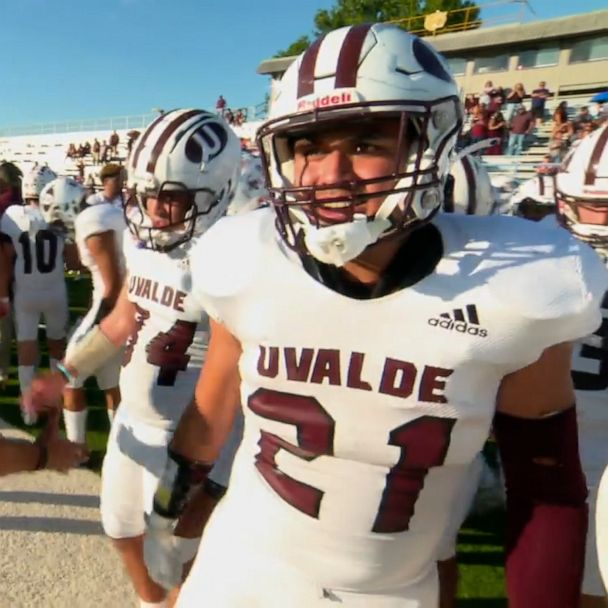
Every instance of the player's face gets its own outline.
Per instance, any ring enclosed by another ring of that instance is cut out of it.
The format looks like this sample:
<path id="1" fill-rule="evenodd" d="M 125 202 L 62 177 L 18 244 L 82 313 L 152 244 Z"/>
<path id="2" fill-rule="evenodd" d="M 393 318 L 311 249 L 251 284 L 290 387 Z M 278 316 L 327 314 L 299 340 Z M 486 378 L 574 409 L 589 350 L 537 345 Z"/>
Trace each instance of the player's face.
<path id="1" fill-rule="evenodd" d="M 352 193 L 349 182 L 389 176 L 389 179 L 375 183 L 362 185 L 355 194 L 367 195 L 388 190 L 395 183 L 395 179 L 390 177 L 396 170 L 399 124 L 398 119 L 386 120 L 332 127 L 326 130 L 318 130 L 297 137 L 293 144 L 295 186 L 325 186 L 336 184 L 335 188 L 317 191 L 316 201 L 325 199 L 348 198 Z M 320 205 L 316 211 L 320 219 L 332 223 L 344 221 L 350 216 L 343 203 L 330 203 L 326 206 Z M 355 208 L 355 213 L 362 213 L 371 218 L 376 212 L 385 197 L 364 198 Z"/>
<path id="2" fill-rule="evenodd" d="M 170 227 L 173 229 L 181 228 L 187 212 L 192 205 L 192 201 L 190 193 L 182 191 L 164 191 L 156 196 L 147 196 L 145 200 L 146 211 L 152 223 L 153 227 L 161 229 Z"/>
<path id="3" fill-rule="evenodd" d="M 108 177 L 103 180 L 103 187 L 104 193 L 107 198 L 113 198 L 117 196 L 121 192 L 122 188 L 122 179 L 119 175 L 114 177 Z"/>

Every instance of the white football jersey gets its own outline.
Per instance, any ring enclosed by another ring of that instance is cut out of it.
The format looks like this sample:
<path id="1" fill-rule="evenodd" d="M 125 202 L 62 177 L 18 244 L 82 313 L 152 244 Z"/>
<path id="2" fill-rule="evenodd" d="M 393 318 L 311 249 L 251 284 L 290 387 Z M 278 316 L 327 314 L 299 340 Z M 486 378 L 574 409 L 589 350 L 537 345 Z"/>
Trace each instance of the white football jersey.
<path id="1" fill-rule="evenodd" d="M 208 317 L 191 296 L 190 257 L 179 249 L 173 252 L 163 253 L 139 247 L 129 233 L 125 232 L 123 244 L 128 277 L 128 297 L 136 306 L 137 329 L 127 342 L 122 370 L 120 376 L 121 408 L 128 407 L 130 417 L 164 428 L 173 428 L 192 399 L 196 382 L 206 354 L 209 330 Z"/>
<path id="2" fill-rule="evenodd" d="M 28 205 L 12 205 L 6 211 L 0 220 L 0 230 L 10 238 L 16 256 L 14 272 L 15 288 L 15 294 L 37 294 L 43 291 L 65 290 L 64 267 L 63 262 L 64 240 L 63 236 L 48 226 L 38 209 Z"/>
<path id="3" fill-rule="evenodd" d="M 591 250 L 561 230 L 548 229 L 517 218 L 442 215 L 433 220 L 443 240 L 444 255 L 433 273 L 411 287 L 377 299 L 355 300 L 336 293 L 307 275 L 295 254 L 284 247 L 276 233 L 274 212 L 269 209 L 221 220 L 201 238 L 192 252 L 193 291 L 197 300 L 239 340 L 243 349 L 239 364 L 245 431 L 232 471 L 231 485 L 208 525 L 221 521 L 227 542 L 243 542 L 287 562 L 324 588 L 374 593 L 418 581 L 434 568 L 443 535 L 450 526 L 470 465 L 487 438 L 494 413 L 497 391 L 504 376 L 535 361 L 546 347 L 590 333 L 600 323 L 599 295 L 608 285 L 608 274 Z"/>
<path id="4" fill-rule="evenodd" d="M 122 210 L 108 203 L 102 203 L 86 208 L 77 215 L 75 222 L 75 238 L 82 264 L 91 271 L 93 286 L 93 302 L 98 301 L 102 298 L 105 289 L 101 275 L 93 257 L 92 257 L 86 244 L 86 240 L 91 236 L 111 231 L 113 232 L 117 256 L 120 262 L 121 271 L 124 271 L 124 261 L 122 241 L 126 226 Z"/>

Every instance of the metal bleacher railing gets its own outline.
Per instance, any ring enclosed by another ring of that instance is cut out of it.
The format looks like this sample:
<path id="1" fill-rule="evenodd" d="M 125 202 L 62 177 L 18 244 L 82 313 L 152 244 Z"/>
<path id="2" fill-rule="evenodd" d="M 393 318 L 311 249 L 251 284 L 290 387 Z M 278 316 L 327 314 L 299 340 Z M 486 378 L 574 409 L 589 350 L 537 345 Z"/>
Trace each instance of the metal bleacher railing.
<path id="1" fill-rule="evenodd" d="M 68 120 L 18 126 L 0 127 L 0 137 L 7 137 L 25 135 L 39 135 L 61 133 L 93 131 L 106 131 L 132 129 L 142 129 L 157 116 L 159 112 L 151 112 L 146 114 L 93 119 Z M 254 106 L 247 107 L 247 120 L 259 120 L 266 116 L 267 109 L 267 100 Z"/>

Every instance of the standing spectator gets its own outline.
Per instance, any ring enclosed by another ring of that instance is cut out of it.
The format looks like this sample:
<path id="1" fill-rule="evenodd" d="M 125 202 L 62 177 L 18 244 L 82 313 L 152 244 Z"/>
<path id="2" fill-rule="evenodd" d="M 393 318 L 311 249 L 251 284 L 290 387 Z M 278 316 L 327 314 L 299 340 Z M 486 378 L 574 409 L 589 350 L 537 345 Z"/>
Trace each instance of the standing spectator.
<path id="1" fill-rule="evenodd" d="M 227 109 L 224 114 L 225 119 L 230 125 L 234 125 L 235 120 L 234 115 L 231 109 Z"/>
<path id="2" fill-rule="evenodd" d="M 550 91 L 546 87 L 546 82 L 540 80 L 538 88 L 534 89 L 531 96 L 532 100 L 531 109 L 535 119 L 535 126 L 544 122 L 545 106 L 547 98 L 551 95 Z"/>
<path id="3" fill-rule="evenodd" d="M 479 104 L 473 108 L 471 117 L 472 119 L 470 130 L 470 143 L 474 144 L 487 138 L 487 120 L 485 110 L 482 104 Z"/>
<path id="4" fill-rule="evenodd" d="M 89 141 L 86 141 L 84 145 L 84 155 L 86 156 L 90 154 L 91 154 L 91 145 Z"/>
<path id="5" fill-rule="evenodd" d="M 241 126 L 243 123 L 245 119 L 242 109 L 239 109 L 236 114 L 235 116 L 235 120 L 234 121 L 236 126 Z"/>
<path id="6" fill-rule="evenodd" d="M 498 155 L 502 154 L 503 144 L 507 124 L 501 111 L 496 111 L 490 118 L 488 125 L 488 137 L 498 139 L 496 143 L 485 150 L 485 154 L 490 155 Z"/>
<path id="7" fill-rule="evenodd" d="M 567 120 L 563 122 L 559 119 L 554 121 L 549 144 L 549 152 L 551 155 L 554 162 L 561 162 L 563 159 L 570 145 L 573 132 L 573 127 L 571 122 Z"/>
<path id="8" fill-rule="evenodd" d="M 96 138 L 95 137 L 94 142 L 92 148 L 92 153 L 93 163 L 95 164 L 99 164 L 100 160 L 100 155 L 101 145 L 98 139 Z"/>
<path id="9" fill-rule="evenodd" d="M 507 109 L 507 113 L 506 118 L 509 122 L 522 104 L 526 94 L 524 87 L 522 83 L 516 83 L 509 93 L 506 98 Z"/>
<path id="10" fill-rule="evenodd" d="M 490 92 L 490 102 L 488 105 L 488 111 L 492 114 L 500 110 L 504 101 L 504 91 L 502 87 L 494 87 Z"/>
<path id="11" fill-rule="evenodd" d="M 77 155 L 77 151 L 74 143 L 70 143 L 67 150 L 66 155 L 67 158 L 75 158 Z"/>
<path id="12" fill-rule="evenodd" d="M 105 164 L 108 160 L 108 154 L 109 148 L 108 144 L 106 140 L 103 140 L 101 145 L 100 152 L 100 162 Z"/>
<path id="13" fill-rule="evenodd" d="M 552 118 L 554 125 L 562 125 L 568 122 L 567 103 L 566 101 L 561 101 L 553 113 Z"/>
<path id="14" fill-rule="evenodd" d="M 226 105 L 226 101 L 222 95 L 219 95 L 218 99 L 216 103 L 216 113 L 219 115 L 223 116 L 225 111 Z"/>
<path id="15" fill-rule="evenodd" d="M 580 130 L 587 124 L 593 122 L 593 118 L 587 106 L 582 106 L 579 110 L 573 121 L 573 126 L 575 134 Z"/>
<path id="16" fill-rule="evenodd" d="M 120 139 L 118 134 L 117 134 L 116 130 L 114 130 L 109 139 L 109 147 L 110 145 L 112 157 L 116 158 L 118 155 L 118 146 Z"/>
<path id="17" fill-rule="evenodd" d="M 525 135 L 531 133 L 535 124 L 534 115 L 530 112 L 528 112 L 524 106 L 521 106 L 510 122 L 510 128 L 507 154 L 512 155 L 518 155 L 522 154 Z"/>
<path id="18" fill-rule="evenodd" d="M 464 105 L 465 112 L 468 116 L 472 113 L 473 109 L 478 103 L 478 98 L 473 94 L 468 94 L 465 96 Z"/>

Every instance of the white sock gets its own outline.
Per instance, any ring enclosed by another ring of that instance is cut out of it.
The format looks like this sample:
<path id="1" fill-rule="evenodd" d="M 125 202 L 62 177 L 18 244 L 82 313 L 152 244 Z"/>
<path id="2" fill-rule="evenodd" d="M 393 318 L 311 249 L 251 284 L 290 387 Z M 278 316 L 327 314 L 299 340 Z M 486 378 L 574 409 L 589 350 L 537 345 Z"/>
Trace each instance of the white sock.
<path id="1" fill-rule="evenodd" d="M 168 604 L 166 599 L 159 602 L 147 602 L 143 600 L 139 599 L 139 604 L 140 608 L 167 608 Z"/>
<path id="2" fill-rule="evenodd" d="M 112 425 L 115 415 L 115 410 L 107 408 L 107 410 L 106 408 L 108 418 L 110 423 L 110 427 Z"/>
<path id="3" fill-rule="evenodd" d="M 63 412 L 64 421 L 67 439 L 73 442 L 84 444 L 86 441 L 86 430 L 87 410 L 85 409 L 81 411 L 71 411 L 64 409 Z"/>
<path id="4" fill-rule="evenodd" d="M 52 372 L 56 372 L 58 371 L 57 367 L 59 360 L 51 357 L 49 359 L 49 363 L 50 371 Z"/>
<path id="5" fill-rule="evenodd" d="M 18 365 L 18 376 L 20 385 L 20 389 L 22 394 L 29 390 L 31 386 L 35 373 L 35 369 L 34 365 L 28 366 Z"/>

